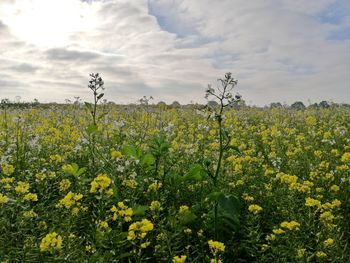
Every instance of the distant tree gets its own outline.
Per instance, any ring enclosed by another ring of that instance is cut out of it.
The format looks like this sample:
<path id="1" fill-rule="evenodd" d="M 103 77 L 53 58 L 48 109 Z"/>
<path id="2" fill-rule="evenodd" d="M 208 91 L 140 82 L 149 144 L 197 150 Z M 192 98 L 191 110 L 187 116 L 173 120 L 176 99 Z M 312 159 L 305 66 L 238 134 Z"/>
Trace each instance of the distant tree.
<path id="1" fill-rule="evenodd" d="M 304 110 L 306 108 L 304 104 L 303 103 L 303 102 L 298 101 L 294 103 L 291 105 L 292 110 L 293 109 L 298 110 Z"/>
<path id="2" fill-rule="evenodd" d="M 283 108 L 282 104 L 279 102 L 274 102 L 270 104 L 270 108 L 280 108 L 278 109 Z"/>
<path id="3" fill-rule="evenodd" d="M 172 101 L 171 107 L 176 108 L 182 107 L 181 106 L 181 105 L 178 101 L 174 101 L 173 103 Z"/>
<path id="4" fill-rule="evenodd" d="M 319 104 L 320 108 L 329 108 L 330 106 L 330 104 L 326 101 L 321 101 Z"/>
<path id="5" fill-rule="evenodd" d="M 316 103 L 312 103 L 314 104 L 311 104 L 307 107 L 310 108 L 315 109 L 319 108 L 319 105 Z"/>
<path id="6" fill-rule="evenodd" d="M 149 105 L 150 103 L 154 98 L 152 96 L 146 97 L 148 96 L 144 96 L 137 101 L 139 101 L 141 105 Z"/>
<path id="7" fill-rule="evenodd" d="M 218 107 L 219 105 L 219 103 L 215 101 L 212 100 L 207 102 L 207 106 L 212 107 Z"/>

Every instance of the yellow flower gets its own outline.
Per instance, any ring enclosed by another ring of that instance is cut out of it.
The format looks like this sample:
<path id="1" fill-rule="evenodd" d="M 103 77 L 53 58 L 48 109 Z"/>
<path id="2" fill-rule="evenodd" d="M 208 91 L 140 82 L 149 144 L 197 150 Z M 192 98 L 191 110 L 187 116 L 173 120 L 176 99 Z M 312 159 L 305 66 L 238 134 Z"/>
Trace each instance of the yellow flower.
<path id="1" fill-rule="evenodd" d="M 188 228 L 187 227 L 184 231 L 184 233 L 190 235 L 192 232 L 192 230 Z"/>
<path id="2" fill-rule="evenodd" d="M 64 207 L 68 209 L 75 205 L 80 205 L 80 202 L 83 197 L 83 195 L 81 194 L 76 194 L 70 191 L 63 199 L 61 199 L 57 205 L 57 207 Z"/>
<path id="3" fill-rule="evenodd" d="M 317 251 L 316 253 L 316 257 L 319 258 L 323 258 L 327 257 L 327 254 L 325 252 L 321 251 Z"/>
<path id="4" fill-rule="evenodd" d="M 105 174 L 99 174 L 91 183 L 90 193 L 96 193 L 98 190 L 100 193 L 103 192 L 111 183 L 111 179 Z"/>
<path id="5" fill-rule="evenodd" d="M 122 154 L 120 151 L 117 151 L 113 149 L 111 151 L 111 155 L 113 159 L 117 159 L 122 158 L 123 155 Z"/>
<path id="6" fill-rule="evenodd" d="M 261 212 L 263 209 L 261 206 L 254 204 L 250 205 L 248 208 L 249 212 L 254 213 L 252 214 L 257 214 Z"/>
<path id="7" fill-rule="evenodd" d="M 62 237 L 55 232 L 53 232 L 48 234 L 41 240 L 40 247 L 40 251 L 45 252 L 43 251 L 56 250 L 61 250 L 62 248 Z"/>
<path id="8" fill-rule="evenodd" d="M 285 233 L 285 231 L 283 229 L 279 228 L 278 229 L 274 229 L 272 230 L 274 234 L 279 235 Z"/>
<path id="9" fill-rule="evenodd" d="M 225 251 L 225 247 L 224 243 L 217 241 L 209 240 L 208 243 L 210 249 L 212 254 L 215 255 L 219 252 L 223 252 Z"/>
<path id="10" fill-rule="evenodd" d="M 150 242 L 144 242 L 139 246 L 143 249 L 147 248 L 150 244 Z"/>
<path id="11" fill-rule="evenodd" d="M 28 184 L 30 183 L 19 181 L 17 184 L 16 188 L 15 186 L 15 191 L 18 193 L 24 194 L 28 192 L 29 192 L 30 185 Z"/>
<path id="12" fill-rule="evenodd" d="M 106 221 L 101 220 L 97 220 L 96 223 L 97 226 L 102 229 L 108 229 L 109 227 L 108 222 Z"/>
<path id="13" fill-rule="evenodd" d="M 127 239 L 129 240 L 142 239 L 147 235 L 147 233 L 153 230 L 154 226 L 148 219 L 143 219 L 141 220 L 131 224 L 129 227 L 128 231 L 128 235 Z"/>
<path id="14" fill-rule="evenodd" d="M 307 125 L 312 126 L 314 126 L 316 123 L 316 118 L 312 116 L 308 116 L 305 121 Z"/>
<path id="15" fill-rule="evenodd" d="M 329 211 L 325 211 L 327 212 L 323 212 L 320 216 L 320 219 L 323 221 L 332 221 L 334 219 L 334 215 Z"/>
<path id="16" fill-rule="evenodd" d="M 294 221 L 290 221 L 290 222 L 285 221 L 283 222 L 279 225 L 283 228 L 291 230 L 299 230 L 300 224 L 298 222 Z"/>
<path id="17" fill-rule="evenodd" d="M 24 200 L 31 201 L 36 202 L 34 201 L 38 201 L 38 199 L 37 194 L 33 193 L 29 193 L 24 196 Z"/>
<path id="18" fill-rule="evenodd" d="M 59 186 L 59 190 L 63 192 L 64 191 L 68 189 L 71 185 L 71 183 L 69 179 L 64 179 L 60 182 Z"/>
<path id="19" fill-rule="evenodd" d="M 181 207 L 180 205 L 179 212 L 180 216 L 181 215 L 185 214 L 189 212 L 189 207 L 186 205 L 182 205 Z"/>
<path id="20" fill-rule="evenodd" d="M 277 238 L 276 237 L 274 234 L 270 234 L 266 236 L 265 240 L 268 241 L 273 241 Z"/>
<path id="21" fill-rule="evenodd" d="M 11 164 L 4 164 L 1 166 L 3 174 L 7 176 L 12 174 L 13 173 L 15 169 L 14 168 Z"/>
<path id="22" fill-rule="evenodd" d="M 161 188 L 162 187 L 162 183 L 158 182 L 155 182 L 151 184 L 148 186 L 148 192 L 154 192 Z"/>
<path id="23" fill-rule="evenodd" d="M 180 255 L 182 256 L 177 256 L 173 257 L 172 263 L 184 263 L 186 261 L 187 257 L 186 255 Z"/>
<path id="24" fill-rule="evenodd" d="M 306 250 L 306 249 L 301 248 L 297 250 L 297 258 L 303 258 L 305 254 Z"/>
<path id="25" fill-rule="evenodd" d="M 305 200 L 305 206 L 306 206 L 310 207 L 315 206 L 319 208 L 321 206 L 321 202 L 319 200 L 308 197 Z"/>
<path id="26" fill-rule="evenodd" d="M 0 204 L 4 204 L 8 202 L 8 198 L 6 196 L 1 193 L 0 194 Z"/>
<path id="27" fill-rule="evenodd" d="M 161 205 L 159 201 L 152 201 L 150 206 L 150 210 L 153 211 L 157 211 L 161 209 Z"/>
<path id="28" fill-rule="evenodd" d="M 26 218 L 33 218 L 37 216 L 38 215 L 34 212 L 33 208 L 32 210 L 26 211 L 23 213 L 23 216 Z"/>
<path id="29" fill-rule="evenodd" d="M 138 184 L 137 183 L 134 179 L 125 179 L 122 181 L 122 185 L 132 189 L 135 189 L 136 188 Z"/>
<path id="30" fill-rule="evenodd" d="M 343 154 L 341 158 L 341 161 L 344 163 L 349 163 L 350 161 L 350 152 L 347 152 Z"/>
<path id="31" fill-rule="evenodd" d="M 118 202 L 118 207 L 117 207 L 113 205 L 111 209 L 110 209 L 113 214 L 112 220 L 115 221 L 116 221 L 118 217 L 124 218 L 124 221 L 127 222 L 131 221 L 132 220 L 131 216 L 133 215 L 133 210 L 127 206 L 122 202 Z"/>
<path id="32" fill-rule="evenodd" d="M 324 241 L 325 246 L 327 246 L 328 247 L 333 245 L 334 243 L 334 239 L 330 238 L 329 238 L 328 239 Z"/>
<path id="33" fill-rule="evenodd" d="M 330 189 L 332 190 L 330 191 L 337 192 L 340 190 L 340 187 L 337 185 L 332 185 Z"/>

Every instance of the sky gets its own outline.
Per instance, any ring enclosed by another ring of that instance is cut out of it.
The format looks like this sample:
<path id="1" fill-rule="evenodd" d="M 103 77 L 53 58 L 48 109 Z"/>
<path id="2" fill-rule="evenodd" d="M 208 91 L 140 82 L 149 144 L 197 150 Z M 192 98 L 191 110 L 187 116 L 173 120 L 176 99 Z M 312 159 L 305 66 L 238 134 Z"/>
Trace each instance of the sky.
<path id="1" fill-rule="evenodd" d="M 214 88 L 217 80 L 229 71 L 239 81 L 236 90 L 248 104 L 262 106 L 272 102 L 291 103 L 301 101 L 307 104 L 324 100 L 341 103 L 350 103 L 350 0 L 344 0 L 170 0 L 0 0 L 0 97 L 24 101 L 61 102 L 79 96 L 82 100 L 91 101 L 92 95 L 87 87 L 91 72 L 100 73 L 105 83 L 105 99 L 119 103 L 133 103 L 143 96 L 152 96 L 158 101 L 187 103 L 194 102 L 203 103 L 207 84 L 213 84 Z"/>

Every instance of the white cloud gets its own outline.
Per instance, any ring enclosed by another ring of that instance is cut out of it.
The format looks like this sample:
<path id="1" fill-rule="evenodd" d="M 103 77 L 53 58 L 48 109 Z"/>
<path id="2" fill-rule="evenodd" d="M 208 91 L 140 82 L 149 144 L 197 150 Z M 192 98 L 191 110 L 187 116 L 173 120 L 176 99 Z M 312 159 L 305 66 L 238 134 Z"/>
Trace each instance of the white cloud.
<path id="1" fill-rule="evenodd" d="M 326 12 L 329 7 L 345 0 L 331 0 L 309 1 L 305 0 L 261 1 L 226 0 L 214 2 L 209 0 L 186 1 L 176 0 L 139 0 L 135 1 L 119 0 L 96 1 L 62 0 L 46 1 L 42 0 L 0 1 L 0 55 L 2 78 L 1 89 L 3 96 L 21 95 L 23 99 L 56 100 L 62 101 L 68 97 L 78 96 L 89 99 L 89 91 L 86 87 L 90 72 L 100 72 L 105 81 L 107 98 L 120 102 L 133 102 L 144 95 L 154 95 L 156 99 L 168 101 L 177 100 L 183 102 L 196 101 L 203 102 L 204 87 L 229 70 L 240 81 L 237 87 L 246 100 L 260 105 L 274 101 L 285 101 L 290 103 L 296 100 L 315 101 L 331 99 L 341 102 L 350 102 L 349 86 L 350 52 L 349 40 L 331 40 L 330 33 L 348 29 L 350 16 L 343 18 L 342 23 L 332 24 L 322 22 L 317 15 Z"/>

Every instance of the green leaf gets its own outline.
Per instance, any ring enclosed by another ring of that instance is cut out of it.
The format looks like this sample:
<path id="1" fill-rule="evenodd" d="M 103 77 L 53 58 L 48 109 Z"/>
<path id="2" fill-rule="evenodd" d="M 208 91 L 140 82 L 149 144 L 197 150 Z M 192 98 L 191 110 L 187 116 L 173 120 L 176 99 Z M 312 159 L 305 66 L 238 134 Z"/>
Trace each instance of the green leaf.
<path id="1" fill-rule="evenodd" d="M 145 215 L 146 211 L 148 210 L 148 206 L 142 205 L 134 205 L 136 206 L 132 207 L 133 213 L 133 215 L 137 216 L 141 216 Z"/>
<path id="2" fill-rule="evenodd" d="M 141 150 L 140 149 L 135 147 L 136 146 L 124 146 L 121 151 L 122 154 L 126 156 L 133 157 L 136 159 L 140 159 L 141 154 Z"/>
<path id="3" fill-rule="evenodd" d="M 92 104 L 88 102 L 84 102 L 86 108 L 89 112 L 93 111 Z"/>
<path id="4" fill-rule="evenodd" d="M 141 163 L 142 165 L 150 167 L 154 165 L 155 163 L 155 159 L 153 155 L 149 153 L 145 154 L 142 158 Z"/>
<path id="5" fill-rule="evenodd" d="M 97 126 L 93 124 L 91 124 L 89 125 L 88 126 L 86 129 L 86 132 L 90 135 L 97 132 L 98 130 Z"/>
<path id="6" fill-rule="evenodd" d="M 187 225 L 193 223 L 197 218 L 197 216 L 193 213 L 190 211 L 180 216 L 180 223 L 183 225 Z"/>
<path id="7" fill-rule="evenodd" d="M 189 170 L 185 176 L 185 179 L 190 180 L 199 181 L 203 180 L 203 179 L 207 174 L 207 173 L 203 167 L 199 164 L 192 164 L 189 169 Z"/>

